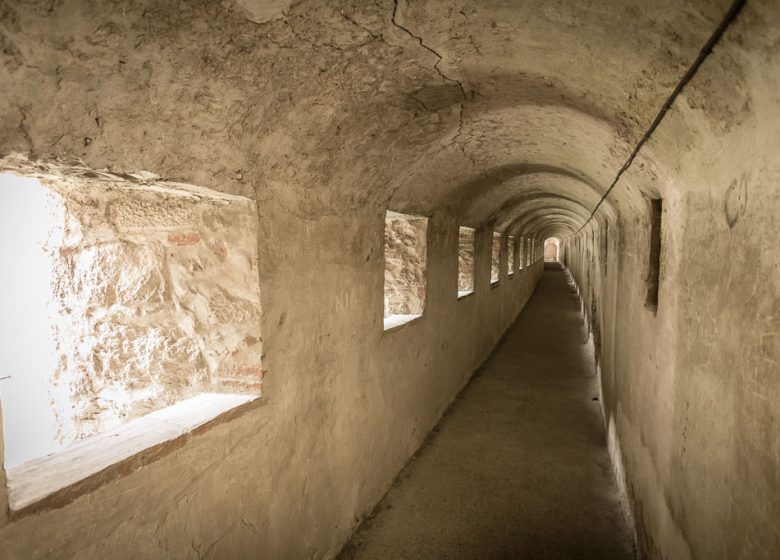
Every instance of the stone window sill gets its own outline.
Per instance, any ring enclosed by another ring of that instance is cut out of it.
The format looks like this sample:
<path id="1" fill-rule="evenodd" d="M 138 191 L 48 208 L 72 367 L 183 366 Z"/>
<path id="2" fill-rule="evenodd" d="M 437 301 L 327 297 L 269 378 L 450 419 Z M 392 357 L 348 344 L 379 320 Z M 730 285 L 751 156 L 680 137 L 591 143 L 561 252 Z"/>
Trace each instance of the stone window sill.
<path id="1" fill-rule="evenodd" d="M 458 299 L 461 299 L 466 297 L 475 293 L 475 291 L 473 290 L 466 290 L 462 291 L 458 291 Z"/>
<path id="2" fill-rule="evenodd" d="M 414 314 L 410 315 L 392 315 L 384 318 L 384 330 L 386 331 L 401 327 L 421 317 L 421 314 Z"/>
<path id="3" fill-rule="evenodd" d="M 182 438 L 188 433 L 233 409 L 257 399 L 254 395 L 206 393 L 174 404 L 127 423 L 113 430 L 93 436 L 48 456 L 34 459 L 8 469 L 7 480 L 10 507 L 14 516 L 28 511 L 62 506 L 82 494 L 102 484 L 100 479 L 113 479 L 118 473 L 113 471 L 114 465 L 123 473 L 129 469 L 122 463 L 131 458 L 140 466 L 165 454 L 157 452 L 147 461 L 134 460 L 145 451 Z"/>

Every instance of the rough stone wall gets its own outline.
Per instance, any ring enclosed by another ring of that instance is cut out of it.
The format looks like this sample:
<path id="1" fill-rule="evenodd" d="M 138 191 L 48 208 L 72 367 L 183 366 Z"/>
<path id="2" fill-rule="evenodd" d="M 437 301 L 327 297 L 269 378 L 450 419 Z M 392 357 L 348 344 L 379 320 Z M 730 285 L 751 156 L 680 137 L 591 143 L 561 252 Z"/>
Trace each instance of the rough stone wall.
<path id="1" fill-rule="evenodd" d="M 425 307 L 426 285 L 427 232 L 428 219 L 388 212 L 385 221 L 385 243 L 384 247 L 385 263 L 385 285 L 384 290 L 385 298 L 384 311 L 385 317 L 392 315 L 421 315 Z"/>
<path id="2" fill-rule="evenodd" d="M 473 228 L 459 227 L 459 234 L 458 267 L 458 291 L 463 292 L 471 291 L 474 289 L 475 263 L 475 232 Z"/>
<path id="3" fill-rule="evenodd" d="M 58 181 L 33 169 L 59 200 L 58 239 L 52 241 L 52 300 L 59 305 L 54 320 L 54 363 L 58 364 L 50 379 L 51 405 L 56 413 L 56 438 L 62 445 L 114 427 L 201 392 L 233 392 L 259 394 L 262 381 L 259 286 L 257 244 L 257 214 L 252 201 L 215 192 L 187 191 L 185 187 L 140 184 L 114 177 L 112 182 L 65 175 Z"/>

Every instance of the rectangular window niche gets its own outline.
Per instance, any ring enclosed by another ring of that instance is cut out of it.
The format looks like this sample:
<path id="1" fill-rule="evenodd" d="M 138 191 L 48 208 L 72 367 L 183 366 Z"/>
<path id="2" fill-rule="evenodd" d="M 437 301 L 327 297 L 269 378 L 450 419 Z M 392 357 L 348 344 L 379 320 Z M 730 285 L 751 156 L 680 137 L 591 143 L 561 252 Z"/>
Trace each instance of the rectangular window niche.
<path id="1" fill-rule="evenodd" d="M 501 234 L 497 232 L 493 232 L 491 252 L 491 284 L 495 284 L 499 282 L 500 278 L 500 263 L 501 241 Z"/>
<path id="2" fill-rule="evenodd" d="M 471 294 L 474 290 L 474 273 L 475 267 L 474 263 L 475 247 L 475 229 L 467 227 L 459 227 L 459 234 L 458 269 L 458 298 Z"/>
<path id="3" fill-rule="evenodd" d="M 516 250 L 516 245 L 514 236 L 507 236 L 507 272 L 510 277 L 514 274 L 515 252 Z"/>
<path id="4" fill-rule="evenodd" d="M 125 462 L 116 472 L 127 472 L 126 459 L 175 439 L 260 396 L 263 376 L 257 236 L 259 228 L 254 201 L 198 187 L 150 180 L 148 175 L 117 175 L 78 168 L 27 176 L 0 173 L 0 264 L 5 288 L 0 296 L 0 334 L 7 344 L 0 358 L 0 379 L 6 468 L 11 509 L 17 512 L 57 493 L 72 494 L 74 485 Z"/>
<path id="5" fill-rule="evenodd" d="M 650 223 L 651 227 L 649 239 L 649 249 L 648 253 L 649 257 L 647 280 L 646 307 L 657 313 L 660 277 L 661 253 L 662 212 L 663 212 L 662 199 L 651 199 L 650 212 L 651 210 Z"/>
<path id="6" fill-rule="evenodd" d="M 387 210 L 385 218 L 385 233 L 384 238 L 385 246 L 384 297 L 384 329 L 387 330 L 407 323 L 421 316 L 424 311 L 426 296 L 427 232 L 428 220 L 424 217 L 401 214 Z"/>
<path id="7" fill-rule="evenodd" d="M 518 260 L 518 270 L 524 270 L 525 249 L 525 239 L 521 236 L 519 240 L 519 244 L 518 251 L 519 249 Z"/>

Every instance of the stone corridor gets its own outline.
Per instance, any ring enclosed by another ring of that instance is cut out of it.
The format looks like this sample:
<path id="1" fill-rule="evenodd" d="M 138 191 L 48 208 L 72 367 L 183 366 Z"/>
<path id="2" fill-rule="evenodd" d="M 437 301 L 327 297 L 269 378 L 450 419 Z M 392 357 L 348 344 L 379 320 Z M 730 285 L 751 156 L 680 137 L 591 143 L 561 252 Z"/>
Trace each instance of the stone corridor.
<path id="1" fill-rule="evenodd" d="M 780 56 L 780 0 L 99 0 L 0 0 L 0 560 L 151 560 L 516 559 L 777 560 L 780 556 Z"/>
<path id="2" fill-rule="evenodd" d="M 449 409 L 415 457 L 404 468 L 390 490 L 343 551 L 340 560 L 370 560 L 505 559 L 523 558 L 608 560 L 634 558 L 632 535 L 622 511 L 606 445 L 606 436 L 600 412 L 592 352 L 574 288 L 559 264 L 548 263 L 532 298 L 486 362 Z"/>

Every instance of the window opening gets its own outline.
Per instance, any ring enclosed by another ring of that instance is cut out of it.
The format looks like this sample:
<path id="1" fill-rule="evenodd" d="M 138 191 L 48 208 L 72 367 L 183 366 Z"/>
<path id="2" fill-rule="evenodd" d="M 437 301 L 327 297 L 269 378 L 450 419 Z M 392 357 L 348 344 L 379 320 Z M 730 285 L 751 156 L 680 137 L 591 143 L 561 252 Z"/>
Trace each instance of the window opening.
<path id="1" fill-rule="evenodd" d="M 459 227 L 459 234 L 458 265 L 458 297 L 466 296 L 474 291 L 474 277 L 475 231 L 473 228 L 465 227 Z"/>
<path id="2" fill-rule="evenodd" d="M 518 254 L 518 269 L 522 271 L 524 267 L 525 253 L 525 239 L 522 235 L 519 240 L 518 249 L 519 253 Z"/>
<path id="3" fill-rule="evenodd" d="M 4 458 L 11 510 L 20 510 L 57 491 L 144 450 L 176 438 L 223 413 L 260 396 L 263 373 L 261 367 L 260 300 L 256 236 L 259 229 L 255 204 L 249 199 L 180 184 L 151 184 L 101 171 L 101 179 L 82 177 L 79 170 L 59 178 L 43 179 L 0 173 L 0 267 L 4 278 L 0 296 L 0 336 L 4 342 L 0 360 L 0 398 L 3 406 Z"/>
<path id="4" fill-rule="evenodd" d="M 651 228 L 649 240 L 649 261 L 647 281 L 647 287 L 646 306 L 657 312 L 660 276 L 661 252 L 662 204 L 662 199 L 651 199 Z"/>
<path id="5" fill-rule="evenodd" d="M 515 259 L 516 245 L 515 241 L 515 237 L 510 235 L 511 236 L 507 236 L 507 272 L 510 277 L 514 274 Z"/>
<path id="6" fill-rule="evenodd" d="M 385 330 L 404 324 L 422 315 L 424 311 L 426 296 L 427 234 L 428 219 L 424 217 L 394 212 L 387 210 L 385 220 L 384 322 Z"/>
<path id="7" fill-rule="evenodd" d="M 493 232 L 491 252 L 491 284 L 497 283 L 500 279 L 500 263 L 501 241 L 501 234 L 497 232 Z"/>

